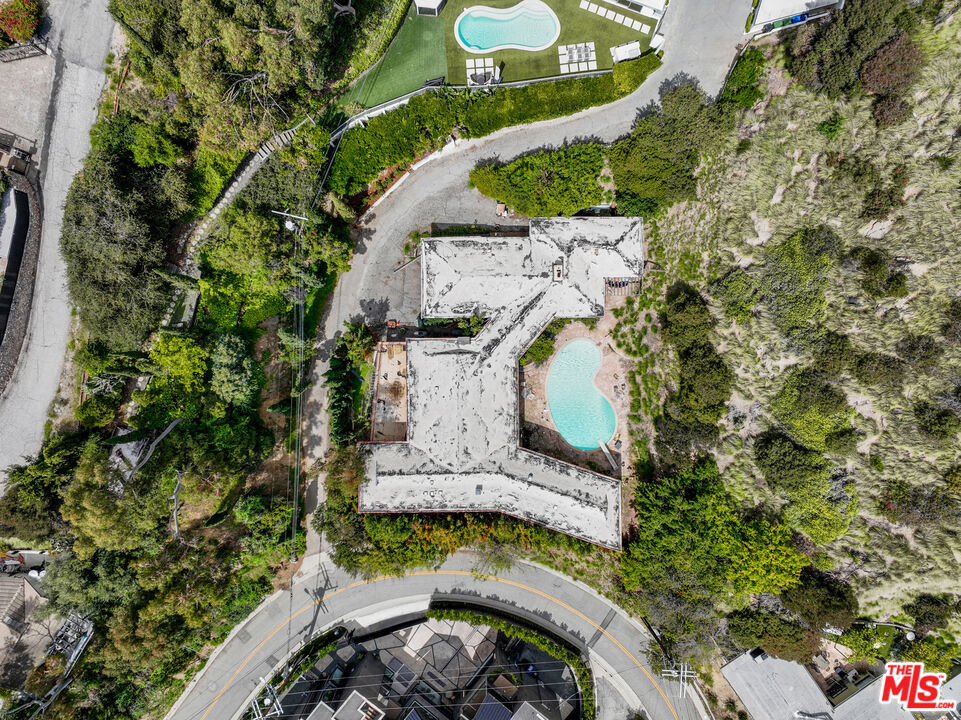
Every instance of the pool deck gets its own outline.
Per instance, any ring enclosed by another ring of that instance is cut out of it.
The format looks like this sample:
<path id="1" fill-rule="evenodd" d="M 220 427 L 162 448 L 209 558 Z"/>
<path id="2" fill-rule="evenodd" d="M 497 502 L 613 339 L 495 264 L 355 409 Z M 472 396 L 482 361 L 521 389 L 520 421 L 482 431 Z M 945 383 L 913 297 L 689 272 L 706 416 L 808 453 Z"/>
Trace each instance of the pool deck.
<path id="1" fill-rule="evenodd" d="M 625 296 L 608 297 L 604 313 L 593 330 L 577 320 L 565 326 L 555 339 L 555 352 L 541 365 L 529 365 L 522 368 L 522 403 L 521 407 L 523 447 L 596 471 L 612 475 L 610 466 L 601 449 L 585 450 L 572 447 L 562 437 L 554 424 L 548 405 L 546 387 L 550 366 L 557 354 L 570 342 L 577 339 L 589 340 L 601 349 L 601 366 L 594 380 L 595 385 L 611 404 L 615 412 L 616 424 L 614 435 L 608 444 L 609 450 L 622 468 L 622 474 L 630 473 L 630 468 L 625 466 L 625 460 L 631 457 L 631 436 L 628 431 L 629 395 L 628 376 L 635 363 L 614 347 L 610 340 L 610 334 L 617 320 L 610 311 L 624 304 Z"/>
<path id="2" fill-rule="evenodd" d="M 458 43 L 454 24 L 464 10 L 478 5 L 495 10 L 510 9 L 518 4 L 518 0 L 448 0 L 439 17 L 431 19 L 443 24 L 445 35 L 444 49 L 447 62 L 447 83 L 464 85 L 467 81 L 466 61 L 480 57 L 491 58 L 495 66 L 503 65 L 502 82 L 509 82 L 540 78 L 561 76 L 566 72 L 574 72 L 567 61 L 562 62 L 561 46 L 571 46 L 591 43 L 593 52 L 593 60 L 585 59 L 583 71 L 609 69 L 614 66 L 610 48 L 632 42 L 639 42 L 641 52 L 647 50 L 653 37 L 657 19 L 627 10 L 615 4 L 599 0 L 581 5 L 581 0 L 542 0 L 554 13 L 561 25 L 557 40 L 545 49 L 534 51 L 519 49 L 501 49 L 481 54 L 469 53 Z M 562 63 L 567 69 L 562 71 Z"/>
<path id="3" fill-rule="evenodd" d="M 612 549 L 621 548 L 622 494 L 621 481 L 521 447 L 520 402 L 518 380 L 519 358 L 555 317 L 601 318 L 605 314 L 609 278 L 640 277 L 643 254 L 643 222 L 636 218 L 533 218 L 528 236 L 429 238 L 422 241 L 422 315 L 426 318 L 468 317 L 478 313 L 488 320 L 476 338 L 412 339 L 407 342 L 407 436 L 405 442 L 372 442 L 367 445 L 367 482 L 360 488 L 359 509 L 364 512 L 503 512 Z"/>

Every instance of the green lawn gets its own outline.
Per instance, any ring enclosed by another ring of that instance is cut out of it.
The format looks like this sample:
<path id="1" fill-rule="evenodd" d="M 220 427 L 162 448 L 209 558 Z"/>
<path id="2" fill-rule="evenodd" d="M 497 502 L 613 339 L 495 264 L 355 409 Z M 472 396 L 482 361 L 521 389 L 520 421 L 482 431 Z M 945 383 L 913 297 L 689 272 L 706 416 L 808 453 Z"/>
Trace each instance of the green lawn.
<path id="1" fill-rule="evenodd" d="M 426 81 L 447 75 L 447 61 L 444 49 L 445 39 L 443 19 L 418 16 L 412 4 L 406 18 L 384 57 L 364 76 L 357 80 L 342 100 L 343 104 L 356 102 L 365 107 L 372 107 L 420 88 Z"/>
<path id="2" fill-rule="evenodd" d="M 640 21 L 652 28 L 647 35 L 604 18 L 579 7 L 579 0 L 543 0 L 556 12 L 561 24 L 561 32 L 554 46 L 542 51 L 504 50 L 482 55 L 471 54 L 461 48 L 454 36 L 454 23 L 461 12 L 467 7 L 479 4 L 495 8 L 506 8 L 514 6 L 518 0 L 449 0 L 438 19 L 444 24 L 447 61 L 447 83 L 461 85 L 466 83 L 466 59 L 492 56 L 495 64 L 504 63 L 503 81 L 507 82 L 560 75 L 557 46 L 593 41 L 595 45 L 597 69 L 610 69 L 613 64 L 610 52 L 611 47 L 633 41 L 640 41 L 642 52 L 646 50 L 653 34 L 653 20 L 628 12 L 622 13 Z M 598 5 L 614 8 L 601 0 L 597 0 Z"/>
<path id="3" fill-rule="evenodd" d="M 449 0 L 438 18 L 417 16 L 413 5 L 386 55 L 367 75 L 358 80 L 341 101 L 342 106 L 357 101 L 362 107 L 371 107 L 421 87 L 425 81 L 444 76 L 448 84 L 466 85 L 466 60 L 470 58 L 493 57 L 495 64 L 504 63 L 503 78 L 505 82 L 560 75 L 557 46 L 593 41 L 595 45 L 597 69 L 608 69 L 613 66 L 610 47 L 637 40 L 645 52 L 653 33 L 653 20 L 628 12 L 621 13 L 652 27 L 647 35 L 580 8 L 578 0 L 544 0 L 558 16 L 561 24 L 560 36 L 554 46 L 542 51 L 505 50 L 481 55 L 467 53 L 456 41 L 453 30 L 456 19 L 466 7 L 479 4 L 497 8 L 512 7 L 519 0 Z M 599 6 L 614 8 L 601 0 L 597 0 Z"/>

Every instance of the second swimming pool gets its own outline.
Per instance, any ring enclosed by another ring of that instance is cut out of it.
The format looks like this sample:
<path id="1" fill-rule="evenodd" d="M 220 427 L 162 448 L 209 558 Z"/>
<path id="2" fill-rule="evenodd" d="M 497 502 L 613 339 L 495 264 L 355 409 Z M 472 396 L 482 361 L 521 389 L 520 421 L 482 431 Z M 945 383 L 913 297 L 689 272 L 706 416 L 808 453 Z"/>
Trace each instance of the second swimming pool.
<path id="1" fill-rule="evenodd" d="M 615 413 L 610 403 L 594 384 L 594 378 L 601 366 L 601 352 L 595 344 L 586 340 L 574 340 L 561 349 L 551 365 L 547 381 L 547 395 L 550 412 L 557 430 L 571 446 L 581 449 L 595 449 L 612 438 L 616 427 Z"/>

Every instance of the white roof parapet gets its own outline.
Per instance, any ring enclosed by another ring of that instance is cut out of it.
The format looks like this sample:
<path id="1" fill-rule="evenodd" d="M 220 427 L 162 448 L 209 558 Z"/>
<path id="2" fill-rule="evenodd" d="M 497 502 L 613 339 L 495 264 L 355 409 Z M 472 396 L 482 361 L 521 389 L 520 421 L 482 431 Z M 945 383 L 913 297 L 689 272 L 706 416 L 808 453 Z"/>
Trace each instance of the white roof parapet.
<path id="1" fill-rule="evenodd" d="M 643 263 L 642 222 L 639 218 L 533 218 L 528 237 L 472 237 L 428 238 L 422 241 L 422 310 L 424 317 L 465 317 L 477 313 L 489 318 L 483 330 L 474 338 L 408 340 L 408 426 L 407 443 L 368 444 L 367 482 L 360 490 L 360 510 L 367 512 L 466 511 L 501 511 L 610 548 L 621 548 L 620 481 L 519 448 L 518 364 L 521 356 L 554 317 L 596 318 L 603 314 L 606 277 L 640 277 Z"/>

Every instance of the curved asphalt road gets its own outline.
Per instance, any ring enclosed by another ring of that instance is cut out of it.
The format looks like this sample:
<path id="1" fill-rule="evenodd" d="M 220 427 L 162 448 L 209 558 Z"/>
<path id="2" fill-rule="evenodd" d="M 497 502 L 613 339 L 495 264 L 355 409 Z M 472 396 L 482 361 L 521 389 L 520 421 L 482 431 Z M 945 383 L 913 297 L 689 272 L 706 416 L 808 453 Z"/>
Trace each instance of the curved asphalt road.
<path id="1" fill-rule="evenodd" d="M 629 132 L 640 110 L 657 101 L 663 84 L 693 77 L 709 95 L 718 93 L 740 43 L 745 42 L 744 23 L 750 8 L 748 0 L 672 0 L 660 30 L 665 34 L 664 62 L 634 94 L 610 104 L 589 109 L 568 117 L 504 129 L 489 136 L 448 147 L 413 172 L 361 220 L 359 239 L 351 270 L 339 280 L 325 317 L 305 405 L 305 453 L 310 463 L 320 460 L 326 452 L 326 396 L 323 377 L 334 338 L 341 332 L 345 321 L 363 320 L 376 326 L 391 318 L 408 324 L 416 321 L 420 304 L 420 262 L 397 269 L 404 261 L 402 247 L 411 230 L 425 230 L 432 223 L 497 225 L 511 222 L 494 215 L 494 201 L 467 187 L 468 174 L 477 163 L 492 159 L 508 160 L 534 150 L 585 139 L 609 142 Z"/>
<path id="2" fill-rule="evenodd" d="M 273 595 L 220 646 L 167 715 L 167 720 L 223 720 L 240 717 L 261 688 L 263 681 L 307 640 L 342 623 L 349 628 L 366 628 L 389 619 L 425 610 L 431 598 L 444 599 L 455 597 L 489 607 L 498 607 L 526 617 L 588 650 L 600 700 L 598 720 L 625 720 L 633 711 L 644 710 L 651 720 L 687 720 L 699 716 L 688 698 L 680 699 L 677 685 L 670 685 L 650 671 L 645 658 L 649 637 L 643 627 L 606 599 L 584 585 L 538 565 L 519 562 L 513 567 L 494 576 L 475 572 L 472 555 L 457 554 L 436 570 L 415 571 L 401 577 L 383 577 L 366 580 L 348 576 L 328 562 L 314 564 L 316 568 L 289 590 Z"/>
<path id="3" fill-rule="evenodd" d="M 46 116 L 46 129 L 40 162 L 41 197 L 44 215 L 35 289 L 27 333 L 14 375 L 0 399 L 0 492 L 4 485 L 7 467 L 37 453 L 43 440 L 48 411 L 57 393 L 71 322 L 71 305 L 66 286 L 65 265 L 58 249 L 66 194 L 74 176 L 79 171 L 90 147 L 89 130 L 97 116 L 97 104 L 106 79 L 104 64 L 115 22 L 107 10 L 108 0 L 49 0 L 45 9 L 51 20 L 50 41 L 56 62 L 53 90 Z"/>

